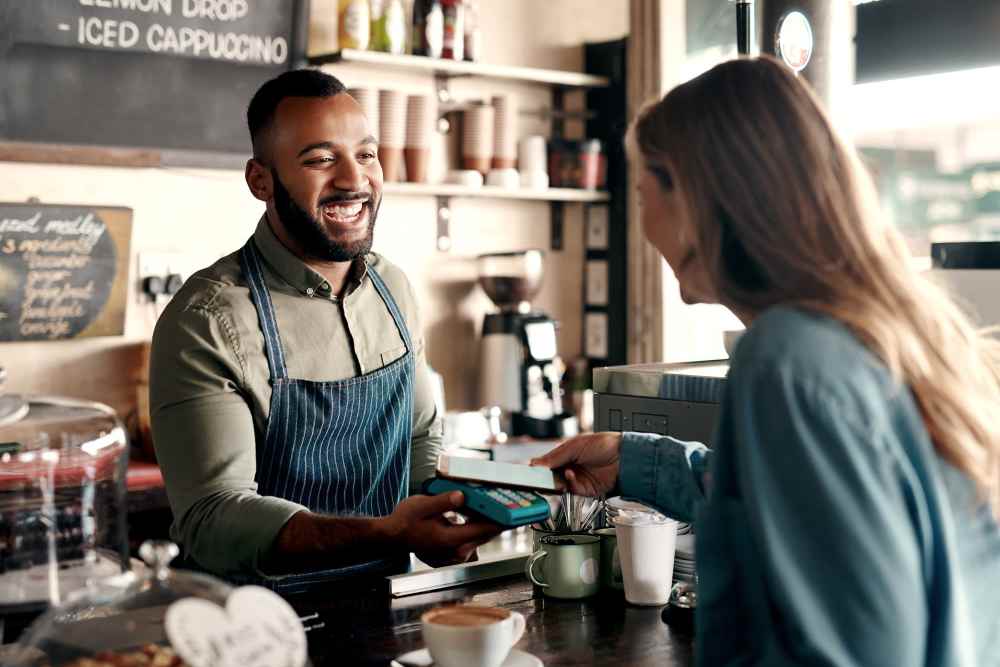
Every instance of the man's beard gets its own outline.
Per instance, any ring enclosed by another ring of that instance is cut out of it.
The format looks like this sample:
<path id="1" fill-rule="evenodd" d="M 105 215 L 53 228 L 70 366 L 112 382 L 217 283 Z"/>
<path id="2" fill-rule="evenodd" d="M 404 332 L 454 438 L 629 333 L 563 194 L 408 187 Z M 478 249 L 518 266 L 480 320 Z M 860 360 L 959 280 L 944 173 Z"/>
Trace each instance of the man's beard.
<path id="1" fill-rule="evenodd" d="M 276 170 L 272 167 L 271 172 L 274 185 L 274 205 L 282 224 L 287 232 L 306 255 L 316 260 L 339 262 L 352 261 L 369 253 L 372 245 L 375 220 L 377 216 L 377 204 L 368 193 L 339 192 L 318 202 L 318 208 L 328 203 L 367 199 L 362 206 L 367 209 L 368 223 L 365 236 L 355 241 L 342 242 L 332 238 L 326 228 L 319 219 L 299 206 L 280 180 Z"/>

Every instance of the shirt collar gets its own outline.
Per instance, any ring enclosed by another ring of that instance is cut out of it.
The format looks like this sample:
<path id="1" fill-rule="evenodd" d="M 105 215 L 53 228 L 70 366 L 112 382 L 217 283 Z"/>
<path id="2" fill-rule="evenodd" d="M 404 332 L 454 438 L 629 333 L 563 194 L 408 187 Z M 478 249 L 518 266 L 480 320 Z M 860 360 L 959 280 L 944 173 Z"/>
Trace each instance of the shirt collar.
<path id="1" fill-rule="evenodd" d="M 269 225 L 266 214 L 260 220 L 254 233 L 253 239 L 257 248 L 270 267 L 286 282 L 295 289 L 307 296 L 316 296 L 328 298 L 337 298 L 331 292 L 330 287 L 325 278 L 310 267 L 281 243 Z M 346 295 L 360 287 L 367 275 L 368 267 L 367 255 L 354 260 L 349 273 Z"/>

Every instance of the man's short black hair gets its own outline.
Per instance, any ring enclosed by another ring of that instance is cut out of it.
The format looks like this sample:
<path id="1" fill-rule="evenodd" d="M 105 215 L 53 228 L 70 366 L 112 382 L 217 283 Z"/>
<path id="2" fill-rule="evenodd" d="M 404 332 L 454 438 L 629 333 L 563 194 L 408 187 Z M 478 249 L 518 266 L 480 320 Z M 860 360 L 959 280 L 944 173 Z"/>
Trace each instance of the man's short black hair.
<path id="1" fill-rule="evenodd" d="M 299 69 L 288 71 L 264 83 L 254 95 L 247 109 L 247 119 L 255 159 L 266 161 L 268 157 L 261 143 L 261 138 L 272 125 L 277 107 L 282 100 L 288 97 L 314 97 L 321 98 L 334 96 L 346 91 L 344 84 L 335 77 L 316 69 Z"/>

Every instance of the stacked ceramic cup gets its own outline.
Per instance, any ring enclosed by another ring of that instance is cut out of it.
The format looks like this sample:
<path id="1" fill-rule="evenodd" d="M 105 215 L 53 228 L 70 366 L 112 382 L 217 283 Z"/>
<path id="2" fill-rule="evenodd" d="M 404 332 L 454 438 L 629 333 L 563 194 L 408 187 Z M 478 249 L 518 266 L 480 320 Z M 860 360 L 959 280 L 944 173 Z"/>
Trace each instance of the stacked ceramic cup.
<path id="1" fill-rule="evenodd" d="M 347 91 L 358 103 L 367 118 L 370 134 L 377 138 L 379 135 L 379 93 L 377 89 L 373 88 L 352 88 Z"/>
<path id="2" fill-rule="evenodd" d="M 379 90 L 379 128 L 380 132 L 378 152 L 383 171 L 385 182 L 400 181 L 403 162 L 403 154 L 406 143 L 407 95 L 403 92 L 395 90 Z"/>
<path id="3" fill-rule="evenodd" d="M 428 167 L 430 159 L 430 147 L 435 118 L 432 97 L 425 95 L 410 95 L 407 102 L 406 131 L 406 143 L 404 152 L 407 180 L 411 182 L 428 182 Z"/>
<path id="4" fill-rule="evenodd" d="M 510 169 L 516 167 L 517 133 L 517 114 L 512 98 L 506 94 L 492 97 L 492 105 L 494 109 L 494 120 L 493 153 L 491 164 L 493 169 Z"/>
<path id="5" fill-rule="evenodd" d="M 477 171 L 484 175 L 489 171 L 494 147 L 494 110 L 492 106 L 480 104 L 475 104 L 466 109 L 463 113 L 462 159 L 463 169 Z"/>
<path id="6" fill-rule="evenodd" d="M 546 137 L 536 135 L 522 138 L 518 146 L 518 165 L 520 172 L 520 178 L 521 186 L 526 188 L 541 189 L 549 188 L 549 178 L 547 170 L 547 150 Z"/>

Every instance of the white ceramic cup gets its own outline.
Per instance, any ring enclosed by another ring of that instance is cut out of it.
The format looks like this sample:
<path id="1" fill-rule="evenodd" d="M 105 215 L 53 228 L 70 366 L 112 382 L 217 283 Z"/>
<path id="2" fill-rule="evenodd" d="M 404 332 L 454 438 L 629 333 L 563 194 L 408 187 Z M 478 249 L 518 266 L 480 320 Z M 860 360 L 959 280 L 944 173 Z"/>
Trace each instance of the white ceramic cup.
<path id="1" fill-rule="evenodd" d="M 739 340 L 745 332 L 744 330 L 727 330 L 723 332 L 723 342 L 725 351 L 729 357 L 733 356 L 736 346 Z"/>
<path id="2" fill-rule="evenodd" d="M 500 95 L 492 97 L 492 105 L 494 109 L 494 141 L 493 154 L 494 158 L 501 158 L 512 162 L 516 159 L 517 143 L 517 118 L 515 105 L 510 97 L 506 95 Z"/>
<path id="3" fill-rule="evenodd" d="M 485 181 L 487 185 L 511 189 L 517 189 L 520 185 L 520 175 L 516 169 L 510 168 L 506 169 L 492 169 L 487 175 Z"/>
<path id="4" fill-rule="evenodd" d="M 463 605 L 453 607 L 439 608 L 424 613 L 421 618 L 423 637 L 436 667 L 499 667 L 505 660 L 513 647 L 521 638 L 525 629 L 525 620 L 523 615 L 517 612 L 496 608 L 486 608 L 496 612 L 504 612 L 504 616 L 492 622 L 474 625 L 451 625 L 440 621 L 442 615 L 476 607 Z"/>
<path id="5" fill-rule="evenodd" d="M 646 606 L 661 606 L 667 604 L 672 584 L 677 525 L 676 521 L 639 514 L 619 516 L 614 518 L 625 597 L 629 603 Z"/>
<path id="6" fill-rule="evenodd" d="M 543 170 L 535 170 L 531 171 L 524 171 L 520 172 L 520 183 L 521 187 L 529 189 L 538 189 L 543 190 L 549 188 L 549 178 L 547 173 Z"/>
<path id="7" fill-rule="evenodd" d="M 538 135 L 534 135 L 522 138 L 518 145 L 518 167 L 522 174 L 536 172 L 547 173 L 548 166 L 547 161 L 547 151 L 546 138 Z"/>

